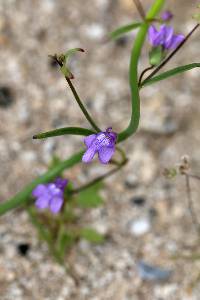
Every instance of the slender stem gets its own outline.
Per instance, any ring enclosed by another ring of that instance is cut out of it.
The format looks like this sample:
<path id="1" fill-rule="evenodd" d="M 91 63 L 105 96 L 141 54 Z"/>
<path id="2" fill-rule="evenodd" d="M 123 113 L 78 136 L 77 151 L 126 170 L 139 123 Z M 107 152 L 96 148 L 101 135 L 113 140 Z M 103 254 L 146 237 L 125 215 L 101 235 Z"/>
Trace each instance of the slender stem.
<path id="1" fill-rule="evenodd" d="M 130 65 L 129 72 L 129 80 L 131 92 L 131 98 L 132 108 L 131 119 L 127 128 L 118 135 L 118 143 L 126 139 L 136 132 L 137 129 L 139 124 L 140 116 L 140 100 L 138 82 L 138 64 L 141 53 L 141 52 L 145 39 L 148 28 L 149 25 L 145 22 L 140 28 L 135 40 L 131 55 Z M 147 15 L 147 19 L 154 19 L 158 13 L 159 13 L 163 6 L 165 2 L 165 0 L 156 0 L 150 9 Z"/>
<path id="2" fill-rule="evenodd" d="M 199 175 L 187 173 L 188 176 L 195 179 L 200 180 L 200 176 Z"/>
<path id="3" fill-rule="evenodd" d="M 92 186 L 97 183 L 109 177 L 118 171 L 126 164 L 128 160 L 127 159 L 123 161 L 117 166 L 117 167 L 111 170 L 103 175 L 99 176 L 91 181 L 87 183 L 86 184 L 79 187 L 80 188 L 75 189 L 70 192 L 72 194 L 76 194 L 90 187 L 91 186 Z"/>
<path id="4" fill-rule="evenodd" d="M 48 245 L 49 250 L 51 254 L 54 258 L 58 264 L 59 264 L 64 268 L 66 273 L 70 275 L 74 280 L 75 283 L 78 287 L 79 283 L 79 280 L 77 275 L 74 271 L 72 267 L 68 264 L 67 266 L 65 265 L 64 260 L 59 254 L 55 247 L 52 237 L 45 228 L 44 225 L 39 222 L 36 215 L 35 216 L 34 210 L 30 207 L 27 206 L 26 209 L 30 219 L 32 223 L 35 227 L 37 230 L 39 235 Z"/>
<path id="5" fill-rule="evenodd" d="M 146 73 L 147 72 L 153 69 L 155 67 L 153 65 L 143 70 L 139 78 L 138 85 L 140 88 L 142 80 L 144 76 Z"/>
<path id="6" fill-rule="evenodd" d="M 200 226 L 197 219 L 195 212 L 195 208 L 193 206 L 192 196 L 191 193 L 190 178 L 188 174 L 186 172 L 185 174 L 186 186 L 186 190 L 188 203 L 188 207 L 192 220 L 194 227 L 198 234 L 200 233 Z"/>
<path id="7" fill-rule="evenodd" d="M 22 190 L 13 197 L 6 201 L 1 203 L 0 206 L 0 216 L 13 209 L 19 206 L 24 204 L 29 201 L 32 190 L 39 184 L 44 183 L 50 182 L 51 180 L 60 175 L 63 171 L 72 167 L 76 164 L 80 162 L 84 151 L 80 151 L 72 156 L 68 159 L 60 162 L 54 168 L 49 170 L 45 173 L 42 176 L 38 177 L 34 180 Z"/>
<path id="8" fill-rule="evenodd" d="M 66 77 L 66 81 L 67 81 L 72 92 L 80 108 L 88 121 L 91 125 L 97 132 L 101 131 L 101 130 L 96 124 L 86 109 L 81 100 L 74 86 L 71 81 L 71 80 Z"/>
<path id="9" fill-rule="evenodd" d="M 163 20 L 162 20 L 158 18 L 153 18 L 149 19 L 146 19 L 146 22 L 149 23 L 155 22 L 159 23 L 163 23 Z"/>
<path id="10" fill-rule="evenodd" d="M 43 225 L 39 222 L 37 217 L 34 212 L 34 210 L 30 207 L 26 206 L 26 210 L 32 223 L 35 227 L 37 230 L 40 237 L 41 238 L 48 244 L 49 249 L 51 253 L 57 261 L 59 263 L 60 263 L 60 259 L 56 252 L 54 248 L 54 245 L 52 237 L 50 233 L 46 230 L 45 229 Z"/>
<path id="11" fill-rule="evenodd" d="M 160 71 L 160 69 L 164 67 L 171 59 L 188 40 L 197 29 L 200 25 L 200 24 L 197 24 L 187 35 L 185 38 L 173 52 L 172 50 L 172 52 L 158 67 L 143 81 L 141 85 L 143 85 L 144 82 L 150 79 L 156 74 Z"/>
<path id="12" fill-rule="evenodd" d="M 141 0 L 133 0 L 133 2 L 134 2 L 137 9 L 142 19 L 145 20 L 145 16 L 146 17 L 144 9 L 141 2 L 139 1 Z"/>
<path id="13" fill-rule="evenodd" d="M 127 159 L 126 154 L 123 149 L 122 149 L 118 146 L 117 145 L 116 150 L 121 154 L 122 160 L 122 161 L 126 161 Z"/>
<path id="14" fill-rule="evenodd" d="M 83 113 L 88 121 L 95 130 L 96 131 L 98 132 L 102 130 L 96 125 L 96 124 L 93 119 L 88 112 L 81 100 L 74 86 L 69 78 L 65 76 L 65 78 L 74 96 L 74 97 Z M 51 58 L 55 60 L 61 68 L 62 67 L 63 67 L 62 61 L 61 63 L 57 58 L 56 55 L 55 56 L 51 56 Z"/>

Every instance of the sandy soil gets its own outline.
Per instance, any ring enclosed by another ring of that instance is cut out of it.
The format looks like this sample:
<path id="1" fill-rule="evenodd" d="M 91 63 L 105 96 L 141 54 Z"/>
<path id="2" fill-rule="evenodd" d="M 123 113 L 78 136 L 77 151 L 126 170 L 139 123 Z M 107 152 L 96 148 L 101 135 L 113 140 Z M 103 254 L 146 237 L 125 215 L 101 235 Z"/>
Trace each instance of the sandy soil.
<path id="1" fill-rule="evenodd" d="M 94 246 L 82 241 L 70 252 L 69 259 L 80 279 L 80 284 L 77 288 L 71 277 L 66 275 L 61 267 L 56 264 L 50 256 L 46 245 L 38 240 L 34 227 L 30 224 L 27 214 L 19 209 L 0 218 L 0 300 L 65 300 L 69 299 L 106 300 L 190 300 L 198 300 L 200 292 L 199 275 L 199 240 L 192 223 L 186 198 L 184 178 L 178 178 L 172 181 L 167 180 L 162 174 L 163 168 L 173 166 L 179 161 L 182 155 L 187 154 L 191 157 L 192 169 L 194 173 L 200 172 L 199 146 L 200 142 L 199 127 L 199 70 L 193 70 L 172 80 L 145 88 L 141 93 L 142 99 L 142 107 L 140 128 L 137 134 L 123 145 L 129 157 L 130 161 L 123 171 L 109 179 L 103 192 L 106 204 L 101 208 L 87 212 L 84 220 L 109 237 L 102 246 Z M 88 126 L 57 68 L 49 62 L 48 55 L 74 47 L 81 47 L 86 50 L 86 54 L 79 54 L 71 60 L 71 67 L 76 77 L 74 83 L 91 112 L 103 129 L 112 125 L 114 130 L 118 132 L 127 125 L 130 115 L 130 97 L 128 79 L 129 56 L 134 37 L 134 32 L 120 42 L 107 42 L 107 33 L 121 25 L 139 19 L 131 0 L 108 1 L 104 0 L 83 1 L 79 0 L 58 1 L 48 0 L 0 0 L 0 91 L 4 91 L 9 99 L 7 105 L 0 102 L 0 193 L 2 202 L 13 195 L 38 175 L 45 171 L 53 153 L 63 158 L 68 157 L 84 145 L 80 137 L 63 137 L 34 142 L 31 136 L 38 132 L 65 126 Z M 191 15 L 196 11 L 196 1 L 167 1 L 175 16 L 176 31 L 186 34 L 194 25 Z M 140 259 L 151 265 L 172 270 L 172 276 L 165 282 L 141 280 L 137 265 Z M 166 68 L 199 61 L 199 31 Z M 89 169 L 80 164 L 66 175 L 77 184 L 103 171 L 97 164 L 93 163 Z M 30 243 L 30 250 L 25 258 L 20 256 L 17 249 L 20 243 Z M 193 187 L 195 211 L 199 213 L 199 189 L 197 181 Z M 148 65 L 147 50 L 143 50 L 140 69 Z M 135 203 L 136 196 L 143 199 L 141 206 Z M 143 1 L 146 9 L 152 1 Z M 186 255 L 191 258 L 183 259 L 181 255 Z"/>

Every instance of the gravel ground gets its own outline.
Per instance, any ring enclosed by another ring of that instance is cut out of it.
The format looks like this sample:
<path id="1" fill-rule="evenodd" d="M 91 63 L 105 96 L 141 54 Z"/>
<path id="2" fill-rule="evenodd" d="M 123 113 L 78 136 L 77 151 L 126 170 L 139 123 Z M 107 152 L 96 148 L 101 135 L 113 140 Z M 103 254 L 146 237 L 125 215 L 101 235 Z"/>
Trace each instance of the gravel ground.
<path id="1" fill-rule="evenodd" d="M 198 300 L 200 292 L 199 276 L 199 240 L 192 223 L 187 204 L 184 179 L 180 178 L 170 181 L 162 176 L 163 168 L 176 165 L 182 155 L 189 154 L 194 174 L 200 172 L 199 147 L 200 142 L 199 127 L 199 70 L 193 70 L 172 80 L 145 88 L 142 92 L 142 113 L 139 132 L 123 145 L 131 162 L 120 173 L 107 180 L 104 192 L 105 206 L 88 212 L 85 218 L 91 225 L 109 237 L 103 245 L 94 246 L 82 241 L 70 252 L 68 259 L 73 266 L 80 280 L 78 288 L 70 276 L 65 274 L 64 270 L 53 261 L 45 244 L 38 241 L 36 232 L 24 211 L 17 210 L 0 218 L 0 300 L 65 300 L 69 299 L 106 300 L 190 300 Z M 64 159 L 82 147 L 82 140 L 78 137 L 57 138 L 33 142 L 32 135 L 38 132 L 65 126 L 88 126 L 82 116 L 57 68 L 48 60 L 48 55 L 74 47 L 81 47 L 87 50 L 85 54 L 80 53 L 71 60 L 71 67 L 76 76 L 74 82 L 93 115 L 102 127 L 106 128 L 112 125 L 115 131 L 120 131 L 127 125 L 130 114 L 130 97 L 127 76 L 130 52 L 134 33 L 119 42 L 107 42 L 107 33 L 120 25 L 139 18 L 131 0 L 95 0 L 91 1 L 71 0 L 33 0 L 0 0 L 0 92 L 7 96 L 7 101 L 0 100 L 0 162 L 1 202 L 13 195 L 38 175 L 45 171 L 52 154 L 55 153 Z M 195 11 L 196 1 L 179 0 L 175 2 L 171 0 L 169 6 L 175 14 L 177 32 L 187 33 L 194 25 L 191 16 Z M 199 31 L 167 67 L 199 61 Z M 168 279 L 161 282 L 157 280 L 142 280 L 137 264 L 141 260 L 153 266 L 172 271 Z M 77 184 L 102 171 L 94 162 L 88 170 L 80 164 L 66 175 Z M 199 186 L 197 181 L 193 186 L 195 211 L 199 214 Z M 31 245 L 27 256 L 19 256 L 18 246 L 23 243 Z M 143 51 L 141 69 L 147 66 L 147 52 Z M 145 0 L 144 4 L 148 7 L 151 1 Z M 182 259 L 183 254 L 193 258 Z"/>

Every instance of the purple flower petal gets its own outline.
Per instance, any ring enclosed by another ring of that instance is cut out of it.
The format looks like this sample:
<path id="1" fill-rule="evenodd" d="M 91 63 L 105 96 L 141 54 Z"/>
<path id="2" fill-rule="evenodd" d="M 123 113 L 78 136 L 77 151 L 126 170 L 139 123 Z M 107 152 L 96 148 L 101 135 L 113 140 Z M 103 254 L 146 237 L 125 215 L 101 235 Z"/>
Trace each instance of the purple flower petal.
<path id="1" fill-rule="evenodd" d="M 68 182 L 68 181 L 69 180 L 58 177 L 54 182 L 57 188 L 58 188 L 64 191 L 65 188 Z"/>
<path id="2" fill-rule="evenodd" d="M 37 198 L 35 202 L 36 207 L 40 210 L 42 210 L 46 208 L 48 208 L 54 213 L 58 213 L 60 210 L 62 206 L 64 200 L 63 196 L 64 192 L 64 189 L 68 181 L 68 180 L 60 178 L 57 178 L 54 183 L 42 184 L 40 184 L 34 189 L 32 194 Z"/>
<path id="3" fill-rule="evenodd" d="M 91 162 L 94 156 L 98 151 L 99 153 L 100 160 L 102 163 L 106 163 L 109 161 L 115 150 L 115 144 L 117 139 L 117 135 L 116 133 L 112 131 L 112 127 L 108 127 L 105 132 L 100 132 L 96 134 L 91 135 L 85 138 L 84 141 L 87 147 L 87 149 L 82 158 L 83 162 L 87 163 Z M 104 148 L 112 148 L 112 151 L 108 150 L 107 153 L 108 151 L 107 158 L 106 156 L 102 154 L 102 158 L 100 152 L 104 153 L 106 151 L 104 150 L 100 150 Z"/>
<path id="4" fill-rule="evenodd" d="M 49 202 L 50 198 L 45 196 L 42 196 L 38 198 L 37 199 L 35 202 L 35 206 L 40 210 L 42 210 L 48 208 L 49 204 Z"/>
<path id="5" fill-rule="evenodd" d="M 162 45 L 164 45 L 165 38 L 166 32 L 166 25 L 164 24 L 162 25 L 161 25 L 156 37 L 155 36 L 154 42 L 154 46 L 156 47 Z"/>
<path id="6" fill-rule="evenodd" d="M 106 129 L 106 133 L 111 133 L 112 131 L 112 127 L 109 127 Z"/>
<path id="7" fill-rule="evenodd" d="M 153 47 L 162 46 L 165 48 L 163 49 L 171 49 L 175 48 L 181 43 L 184 38 L 184 36 L 180 34 L 181 35 L 174 35 L 174 31 L 173 27 L 169 26 L 166 26 L 166 24 L 162 24 L 164 25 L 161 25 L 159 30 L 157 32 L 157 29 L 152 25 L 149 27 L 148 34 L 149 41 L 152 45 Z"/>
<path id="8" fill-rule="evenodd" d="M 98 150 L 99 160 L 100 160 L 102 164 L 107 164 L 109 162 L 113 155 L 115 151 L 115 147 L 114 146 L 112 147 L 103 147 Z"/>
<path id="9" fill-rule="evenodd" d="M 164 25 L 162 26 L 165 26 L 163 30 L 164 34 L 164 37 L 163 44 L 166 49 L 170 48 L 171 43 L 173 38 L 174 31 L 173 27 L 169 26 L 168 27 Z"/>
<path id="10" fill-rule="evenodd" d="M 164 21 L 168 21 L 172 19 L 173 18 L 173 14 L 169 11 L 164 11 L 161 16 L 161 19 Z"/>
<path id="11" fill-rule="evenodd" d="M 111 135 L 108 133 L 107 134 L 104 132 L 100 132 L 102 133 L 98 133 L 97 136 L 95 146 L 97 146 L 97 148 L 99 148 L 103 146 L 109 146 L 110 142 L 109 136 Z"/>
<path id="12" fill-rule="evenodd" d="M 159 46 L 164 44 L 165 36 L 165 25 L 162 25 L 160 28 L 160 29 L 154 37 L 152 45 L 155 47 Z"/>
<path id="13" fill-rule="evenodd" d="M 154 43 L 155 39 L 157 38 L 158 32 L 154 25 L 151 25 L 148 30 L 148 38 L 151 45 L 155 46 Z"/>
<path id="14" fill-rule="evenodd" d="M 185 38 L 184 35 L 180 34 L 178 35 L 174 35 L 171 41 L 170 47 L 171 49 L 175 49 L 184 39 Z"/>
<path id="15" fill-rule="evenodd" d="M 49 209 L 50 207 L 50 209 L 53 214 L 57 214 L 61 209 L 64 199 L 61 197 L 56 197 L 58 196 L 54 197 L 50 200 Z"/>
<path id="16" fill-rule="evenodd" d="M 48 189 L 46 185 L 44 184 L 39 184 L 39 186 L 38 184 L 34 190 L 33 188 L 32 195 L 35 197 L 39 197 L 45 194 L 48 194 Z"/>
<path id="17" fill-rule="evenodd" d="M 95 147 L 92 147 L 88 148 L 86 152 L 84 154 L 82 158 L 82 161 L 86 163 L 87 163 L 91 162 L 94 156 L 97 151 Z"/>
<path id="18" fill-rule="evenodd" d="M 84 142 L 87 148 L 89 148 L 95 139 L 96 138 L 96 134 L 91 134 L 93 135 L 90 135 L 84 138 Z"/>
<path id="19" fill-rule="evenodd" d="M 56 183 L 51 183 L 49 184 L 48 185 L 48 190 L 49 192 L 52 197 L 55 196 L 61 197 L 63 195 L 63 191 L 54 184 Z"/>
<path id="20" fill-rule="evenodd" d="M 117 138 L 117 134 L 114 132 L 110 132 L 109 135 L 110 139 L 110 143 L 114 145 L 116 142 Z"/>

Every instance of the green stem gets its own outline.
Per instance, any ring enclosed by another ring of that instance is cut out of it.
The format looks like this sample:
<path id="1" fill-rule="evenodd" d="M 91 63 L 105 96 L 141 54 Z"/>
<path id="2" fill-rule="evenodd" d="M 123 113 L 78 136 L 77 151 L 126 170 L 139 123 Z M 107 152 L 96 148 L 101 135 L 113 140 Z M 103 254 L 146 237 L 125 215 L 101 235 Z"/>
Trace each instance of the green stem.
<path id="1" fill-rule="evenodd" d="M 34 211 L 33 208 L 29 207 L 26 207 L 28 214 L 33 225 L 34 225 L 38 232 L 40 238 L 45 241 L 48 245 L 48 247 L 52 255 L 60 265 L 62 263 L 61 259 L 58 254 L 54 247 L 54 244 L 53 239 L 51 235 L 45 228 L 38 220 L 37 216 Z"/>
<path id="2" fill-rule="evenodd" d="M 98 132 L 102 130 L 96 125 L 96 124 L 88 112 L 81 100 L 77 92 L 70 79 L 66 75 L 65 78 L 74 96 L 74 97 L 83 113 L 88 121 L 95 130 L 96 131 Z M 63 63 L 58 59 L 56 55 L 55 56 L 51 56 L 52 60 L 53 58 L 61 68 L 63 67 Z"/>
<path id="3" fill-rule="evenodd" d="M 66 274 L 70 275 L 74 280 L 77 286 L 78 284 L 79 286 L 79 280 L 73 269 L 69 264 L 67 265 L 65 265 L 64 257 L 63 259 L 55 247 L 54 242 L 52 237 L 47 230 L 46 231 L 44 225 L 39 222 L 37 216 L 34 211 L 31 207 L 27 207 L 26 209 L 32 223 L 35 227 L 36 228 L 41 239 L 43 239 L 48 245 L 49 250 L 52 256 L 53 256 L 57 263 L 61 265 L 65 270 Z"/>
<path id="4" fill-rule="evenodd" d="M 27 199 L 30 198 L 30 195 L 32 191 L 37 185 L 42 183 L 46 183 L 52 180 L 56 177 L 60 175 L 65 169 L 69 169 L 70 168 L 76 164 L 81 161 L 81 158 L 84 152 L 85 151 L 81 151 L 81 152 L 75 154 L 69 159 L 65 160 L 61 162 L 54 168 L 48 171 L 44 174 L 33 181 L 22 190 L 13 197 L 6 201 L 1 204 L 0 205 L 0 215 L 2 215 L 10 210 L 15 208 L 27 202 Z"/>
<path id="5" fill-rule="evenodd" d="M 148 24 L 143 24 L 140 30 L 137 35 L 131 55 L 130 68 L 129 72 L 132 103 L 132 113 L 130 122 L 127 128 L 119 134 L 118 139 L 118 143 L 124 140 L 133 134 L 137 130 L 139 122 L 140 114 L 140 101 L 138 85 L 138 63 L 142 48 L 148 28 Z M 33 189 L 39 184 L 49 182 L 61 173 L 66 169 L 71 167 L 81 161 L 81 158 L 83 154 L 83 150 L 70 158 L 58 164 L 55 168 L 50 170 L 40 177 L 36 178 L 33 182 L 26 186 L 24 189 L 4 203 L 0 204 L 0 215 L 2 215 L 10 210 L 19 206 L 27 202 Z M 70 80 L 67 77 L 66 79 L 73 93 L 76 100 L 90 123 L 96 131 L 101 131 L 94 122 L 88 113 L 81 101 L 75 89 Z M 147 16 L 148 19 L 152 19 L 158 14 L 162 7 L 165 1 L 163 0 L 156 0 L 152 6 Z M 60 62 L 54 57 L 59 64 L 60 66 Z"/>
<path id="6" fill-rule="evenodd" d="M 142 81 L 142 80 L 144 76 L 146 73 L 147 72 L 151 70 L 156 66 L 153 65 L 143 70 L 139 78 L 138 85 L 140 88 Z"/>
<path id="7" fill-rule="evenodd" d="M 68 159 L 63 161 L 56 165 L 56 167 L 46 172 L 46 173 L 39 177 L 34 180 L 24 188 L 24 189 L 8 200 L 0 204 L 0 216 L 8 212 L 12 209 L 16 208 L 26 203 L 30 198 L 31 193 L 34 188 L 39 184 L 47 183 L 54 179 L 56 177 L 60 175 L 63 171 L 72 167 L 76 164 L 80 162 L 84 151 L 75 154 Z M 123 165 L 125 160 L 123 156 L 124 155 L 122 151 L 118 149 L 118 151 L 120 151 L 122 155 L 122 162 L 118 165 L 118 169 L 123 163 Z M 112 170 L 109 175 L 112 175 L 113 171 L 114 170 Z M 99 182 L 102 179 L 98 179 Z"/>
<path id="8" fill-rule="evenodd" d="M 78 188 L 71 191 L 69 192 L 72 194 L 76 194 L 88 188 L 109 177 L 118 171 L 126 164 L 128 160 L 126 159 L 124 160 L 115 168 L 106 173 L 106 174 L 99 176 L 86 184 L 81 186 Z"/>
<path id="9" fill-rule="evenodd" d="M 131 55 L 130 65 L 129 72 L 129 80 L 131 92 L 132 106 L 132 110 L 131 119 L 129 124 L 127 128 L 119 134 L 118 139 L 118 143 L 126 139 L 136 132 L 137 129 L 139 124 L 140 116 L 140 100 L 138 84 L 138 65 L 141 52 L 145 39 L 149 24 L 145 23 L 140 27 L 140 29 L 135 40 Z M 147 19 L 154 19 L 158 13 L 159 13 L 163 6 L 165 2 L 165 0 L 156 0 L 150 9 L 147 15 Z"/>
<path id="10" fill-rule="evenodd" d="M 120 154 L 122 158 L 122 162 L 125 161 L 127 161 L 128 160 L 126 156 L 126 154 L 124 150 L 118 146 L 117 145 L 116 149 Z"/>
<path id="11" fill-rule="evenodd" d="M 96 124 L 92 118 L 83 104 L 77 92 L 76 91 L 76 90 L 70 79 L 66 77 L 66 81 L 67 81 L 72 92 L 74 96 L 74 97 L 83 113 L 88 121 L 95 130 L 96 131 L 98 132 L 102 130 L 96 125 Z"/>
<path id="12" fill-rule="evenodd" d="M 170 61 L 183 46 L 188 40 L 197 29 L 199 28 L 200 24 L 197 24 L 186 36 L 184 40 L 178 45 L 176 49 L 173 50 L 169 56 L 167 56 L 165 60 L 154 70 L 153 71 L 143 82 L 141 82 L 139 86 L 142 87 L 142 86 L 145 82 L 149 80 L 155 75 Z"/>

